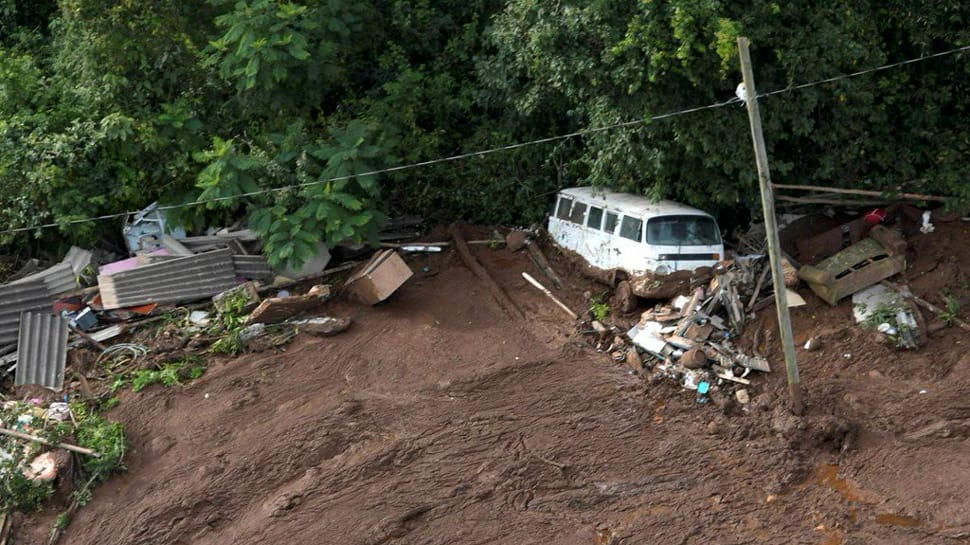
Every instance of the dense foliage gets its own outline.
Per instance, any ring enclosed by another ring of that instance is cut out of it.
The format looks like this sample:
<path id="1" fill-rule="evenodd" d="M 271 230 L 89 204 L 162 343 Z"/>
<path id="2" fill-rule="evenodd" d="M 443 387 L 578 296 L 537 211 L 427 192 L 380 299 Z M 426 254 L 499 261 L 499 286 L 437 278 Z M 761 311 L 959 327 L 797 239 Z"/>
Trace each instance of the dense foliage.
<path id="1" fill-rule="evenodd" d="M 73 219 L 138 209 L 157 199 L 163 204 L 205 202 L 178 210 L 178 219 L 197 228 L 245 216 L 262 235 L 275 262 L 308 258 L 318 241 L 366 240 L 389 214 L 403 211 L 442 220 L 458 218 L 484 222 L 525 222 L 541 217 L 557 187 L 593 183 L 682 200 L 714 210 L 756 203 L 756 180 L 745 111 L 736 104 L 548 143 L 377 175 L 373 171 L 619 123 L 727 100 L 740 80 L 735 37 L 749 36 L 760 91 L 774 90 L 970 44 L 970 4 L 929 1 L 841 1 L 815 6 L 784 2 L 695 0 L 645 1 L 451 0 L 183 0 L 0 0 L 0 226 L 8 228 L 56 222 L 63 228 L 5 236 L 0 242 L 22 248 L 41 243 L 92 243 L 119 230 L 116 221 L 65 225 Z M 938 193 L 970 201 L 967 160 L 970 149 L 970 63 L 965 52 L 763 98 L 764 123 L 775 181 Z"/>

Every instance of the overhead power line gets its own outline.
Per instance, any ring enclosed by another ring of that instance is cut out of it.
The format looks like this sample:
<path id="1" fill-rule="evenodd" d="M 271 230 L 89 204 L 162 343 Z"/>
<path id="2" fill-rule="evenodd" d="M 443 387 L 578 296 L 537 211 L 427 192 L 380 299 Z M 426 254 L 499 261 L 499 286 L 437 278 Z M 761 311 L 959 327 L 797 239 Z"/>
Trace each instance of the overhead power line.
<path id="1" fill-rule="evenodd" d="M 802 89 L 846 79 L 899 67 L 966 51 L 970 51 L 970 46 L 964 46 L 940 52 L 910 59 L 850 73 L 819 80 L 813 82 L 791 86 L 775 91 L 758 94 L 759 98 L 772 96 L 786 93 Z"/>
<path id="2" fill-rule="evenodd" d="M 731 99 L 702 106 L 679 110 L 644 118 L 576 131 L 568 133 L 434 159 L 379 169 L 361 173 L 278 187 L 265 189 L 228 196 L 207 198 L 179 204 L 159 206 L 159 210 L 173 210 L 262 195 L 284 192 L 359 177 L 397 172 L 489 155 L 613 130 L 633 127 L 656 121 L 723 107 L 741 102 L 740 98 L 732 97 Z M 970 51 L 970 46 L 963 46 L 935 53 L 797 85 L 791 85 L 785 88 L 758 94 L 758 98 L 763 98 L 781 95 L 799 90 L 938 58 L 963 52 Z M 118 213 L 44 224 L 0 230 L 0 234 L 10 234 L 128 217 L 134 212 Z"/>

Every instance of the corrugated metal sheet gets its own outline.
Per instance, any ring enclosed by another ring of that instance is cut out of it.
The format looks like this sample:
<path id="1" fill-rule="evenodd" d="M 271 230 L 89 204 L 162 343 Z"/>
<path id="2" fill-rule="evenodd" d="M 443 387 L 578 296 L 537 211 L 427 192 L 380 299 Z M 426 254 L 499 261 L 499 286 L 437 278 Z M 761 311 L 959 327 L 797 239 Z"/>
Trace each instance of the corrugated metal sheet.
<path id="1" fill-rule="evenodd" d="M 100 275 L 98 281 L 103 305 L 105 309 L 113 309 L 152 303 L 180 303 L 212 296 L 236 285 L 231 250 L 223 249 L 192 256 L 188 256 L 134 268 L 109 275 Z"/>
<path id="2" fill-rule="evenodd" d="M 50 314 L 42 313 L 26 312 L 21 315 L 19 332 L 17 366 L 14 385 L 39 385 L 59 391 L 63 385 L 67 350 L 68 326 L 66 321 Z"/>
<path id="3" fill-rule="evenodd" d="M 69 263 L 75 276 L 80 275 L 83 270 L 91 263 L 92 257 L 92 253 L 91 251 L 72 246 L 63 260 L 62 263 Z"/>
<path id="4" fill-rule="evenodd" d="M 43 278 L 39 278 L 26 282 L 18 282 L 0 286 L 0 345 L 11 344 L 17 341 L 21 313 L 31 311 L 42 311 L 51 309 L 53 299 Z"/>
<path id="5" fill-rule="evenodd" d="M 245 255 L 235 255 L 232 258 L 236 275 L 251 280 L 260 280 L 265 281 L 272 280 L 275 276 L 266 258 L 260 255 L 251 256 Z"/>
<path id="6" fill-rule="evenodd" d="M 10 283 L 11 284 L 27 284 L 41 281 L 47 288 L 48 294 L 52 299 L 61 294 L 77 289 L 77 278 L 73 270 L 71 262 L 61 262 L 49 268 Z"/>
<path id="7" fill-rule="evenodd" d="M 139 264 L 138 266 L 153 264 L 180 258 L 185 256 L 161 254 L 141 254 L 137 256 Z"/>
<path id="8" fill-rule="evenodd" d="M 234 254 L 245 255 L 246 253 L 239 239 L 230 235 L 213 235 L 211 236 L 196 236 L 179 239 L 180 243 L 191 251 L 198 253 L 223 248 L 230 248 Z"/>

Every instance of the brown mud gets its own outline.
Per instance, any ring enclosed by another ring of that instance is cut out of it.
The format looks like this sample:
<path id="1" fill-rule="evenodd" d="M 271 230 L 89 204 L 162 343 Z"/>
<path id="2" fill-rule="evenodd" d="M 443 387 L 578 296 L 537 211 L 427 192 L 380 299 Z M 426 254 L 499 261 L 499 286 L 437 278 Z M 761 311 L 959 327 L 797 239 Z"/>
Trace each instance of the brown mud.
<path id="1" fill-rule="evenodd" d="M 392 544 L 737 544 L 962 543 L 970 539 L 970 401 L 970 336 L 927 315 L 933 333 L 921 350 L 902 352 L 877 333 L 854 325 L 849 301 L 832 308 L 801 287 L 808 305 L 792 311 L 808 414 L 800 419 L 788 413 L 783 363 L 772 306 L 762 311 L 738 344 L 769 358 L 776 372 L 752 377 L 751 402 L 743 406 L 726 397 L 699 405 L 695 394 L 668 382 L 650 383 L 591 347 L 564 314 L 519 276 L 523 270 L 549 284 L 524 253 L 475 247 L 473 254 L 526 313 L 527 321 L 511 320 L 453 252 L 408 258 L 415 275 L 389 302 L 370 308 L 337 301 L 325 311 L 355 320 L 350 330 L 332 339 L 302 335 L 286 349 L 212 361 L 205 376 L 188 386 L 128 392 L 108 417 L 124 422 L 130 441 L 126 472 L 107 481 L 74 517 L 61 544 L 218 544 L 295 543 Z M 963 301 L 970 297 L 970 226 L 957 221 L 913 240 L 907 277 L 916 294 L 941 305 L 944 291 Z M 59 506 L 18 520 L 13 544 L 43 545 Z M 586 306 L 584 294 L 603 290 L 563 268 L 558 255 L 547 252 L 568 286 L 557 294 L 578 312 Z M 816 339 L 818 350 L 800 349 L 808 338 Z"/>

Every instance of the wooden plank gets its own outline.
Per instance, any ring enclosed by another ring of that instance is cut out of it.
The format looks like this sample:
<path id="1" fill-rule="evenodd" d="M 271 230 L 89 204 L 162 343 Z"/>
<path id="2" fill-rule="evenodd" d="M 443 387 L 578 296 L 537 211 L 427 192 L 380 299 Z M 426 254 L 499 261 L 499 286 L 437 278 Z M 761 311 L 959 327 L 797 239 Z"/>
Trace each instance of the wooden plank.
<path id="1" fill-rule="evenodd" d="M 573 311 L 539 282 L 526 272 L 521 272 L 522 275 L 528 282 L 541 291 L 558 306 L 562 309 L 574 320 L 578 319 L 578 315 Z"/>
<path id="2" fill-rule="evenodd" d="M 930 201 L 944 202 L 948 200 L 947 197 L 910 193 L 902 193 L 890 194 L 878 191 L 837 188 L 809 185 L 785 184 L 772 183 L 772 188 L 836 193 L 854 195 L 870 196 L 886 198 L 887 195 L 896 200 L 900 199 Z"/>

